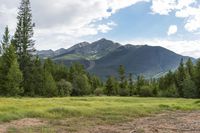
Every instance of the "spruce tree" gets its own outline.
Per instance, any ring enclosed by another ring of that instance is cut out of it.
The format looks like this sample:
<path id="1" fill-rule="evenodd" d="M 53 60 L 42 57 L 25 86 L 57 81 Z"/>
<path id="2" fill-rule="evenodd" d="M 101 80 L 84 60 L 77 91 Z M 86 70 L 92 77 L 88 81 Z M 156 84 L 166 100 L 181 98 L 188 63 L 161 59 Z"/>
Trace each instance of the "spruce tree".
<path id="1" fill-rule="evenodd" d="M 0 54 L 3 54 L 5 51 L 7 47 L 8 49 L 10 42 L 10 38 L 9 29 L 7 25 L 5 29 L 5 30 L 1 44 L 0 49 Z"/>
<path id="2" fill-rule="evenodd" d="M 135 91 L 134 89 L 133 76 L 131 72 L 129 75 L 129 88 L 130 96 L 134 95 Z"/>
<path id="3" fill-rule="evenodd" d="M 23 90 L 21 86 L 21 82 L 23 81 L 23 77 L 22 73 L 19 68 L 19 65 L 17 61 L 17 58 L 15 58 L 12 63 L 8 73 L 7 76 L 6 89 L 7 87 L 6 91 L 7 89 L 7 95 L 10 96 L 16 96 L 23 93 Z M 14 49 L 14 48 L 15 47 L 11 48 Z"/>
<path id="4" fill-rule="evenodd" d="M 23 78 L 22 75 L 21 71 L 20 71 L 18 62 L 17 61 L 17 55 L 15 53 L 15 49 L 13 45 L 9 45 L 8 49 L 7 47 L 2 57 L 0 76 L 1 78 L 1 94 L 5 96 L 15 96 L 21 94 L 23 91 L 21 87 L 21 83 Z"/>
<path id="5" fill-rule="evenodd" d="M 197 91 L 198 95 L 198 98 L 200 98 L 200 60 L 199 58 L 196 64 L 196 65 L 195 69 L 196 67 L 195 72 L 195 80 L 194 80 L 196 85 L 198 89 Z"/>
<path id="6" fill-rule="evenodd" d="M 17 25 L 16 31 L 13 38 L 12 42 L 14 45 L 17 52 L 19 64 L 20 64 L 20 70 L 22 71 L 24 79 L 22 85 L 24 89 L 26 95 L 30 94 L 29 86 L 32 82 L 31 74 L 32 76 L 33 74 L 32 68 L 34 64 L 33 64 L 32 58 L 33 60 L 33 55 L 32 55 L 35 50 L 34 47 L 33 33 L 33 29 L 34 25 L 32 21 L 32 16 L 31 12 L 30 1 L 28 0 L 21 0 L 21 5 L 20 5 L 18 14 L 17 19 L 18 20 Z"/>
<path id="7" fill-rule="evenodd" d="M 105 94 L 109 96 L 112 96 L 117 94 L 117 88 L 118 90 L 117 85 L 117 83 L 115 78 L 111 76 L 109 76 L 106 82 L 105 89 Z"/>
<path id="8" fill-rule="evenodd" d="M 190 76 L 193 81 L 194 79 L 194 66 L 192 61 L 191 58 L 189 58 L 186 63 L 186 70 L 189 75 Z"/>
<path id="9" fill-rule="evenodd" d="M 179 67 L 177 71 L 176 78 L 176 84 L 178 89 L 178 93 L 180 97 L 183 97 L 184 93 L 183 95 L 183 84 L 186 77 L 186 74 L 183 60 L 182 58 L 179 66 Z"/>
<path id="10" fill-rule="evenodd" d="M 43 91 L 43 96 L 47 97 L 51 97 L 56 96 L 58 95 L 57 86 L 55 81 L 51 73 L 46 70 L 44 70 L 44 84 L 43 88 L 44 86 Z"/>

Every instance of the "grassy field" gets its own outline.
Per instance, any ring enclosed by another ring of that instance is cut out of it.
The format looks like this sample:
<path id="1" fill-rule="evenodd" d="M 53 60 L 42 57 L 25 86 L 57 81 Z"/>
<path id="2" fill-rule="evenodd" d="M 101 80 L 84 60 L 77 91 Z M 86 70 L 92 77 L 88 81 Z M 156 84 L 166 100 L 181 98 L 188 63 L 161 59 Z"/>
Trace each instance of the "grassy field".
<path id="1" fill-rule="evenodd" d="M 127 97 L 76 97 L 78 98 L 72 97 L 67 98 L 18 98 L 20 99 L 14 98 L 0 98 L 0 123 L 2 123 L 25 118 L 39 118 L 44 119 L 54 124 L 60 120 L 67 120 L 72 125 L 68 125 L 73 127 L 73 123 L 77 123 L 78 121 L 82 121 L 86 124 L 105 124 L 109 123 L 110 124 L 126 121 L 133 120 L 133 118 L 149 115 L 153 113 L 157 113 L 168 110 L 173 110 L 171 111 L 180 110 L 196 110 L 200 109 L 200 100 L 196 99 L 197 100 L 187 99 L 178 99 L 156 98 L 149 98 Z"/>

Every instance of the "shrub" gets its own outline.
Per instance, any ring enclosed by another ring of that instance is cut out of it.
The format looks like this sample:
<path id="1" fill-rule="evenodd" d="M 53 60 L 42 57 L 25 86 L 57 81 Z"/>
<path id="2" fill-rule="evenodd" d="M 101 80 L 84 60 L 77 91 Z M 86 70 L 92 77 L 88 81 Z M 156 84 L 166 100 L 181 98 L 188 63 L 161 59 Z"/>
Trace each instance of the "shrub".
<path id="1" fill-rule="evenodd" d="M 57 82 L 58 94 L 60 96 L 70 96 L 72 92 L 72 84 L 69 82 L 62 79 L 61 81 Z"/>
<path id="2" fill-rule="evenodd" d="M 152 90 L 151 86 L 144 85 L 146 86 L 143 86 L 140 88 L 139 95 L 145 97 L 149 97 L 153 96 L 153 88 Z"/>
<path id="3" fill-rule="evenodd" d="M 100 96 L 104 94 L 104 89 L 102 88 L 96 88 L 94 92 L 94 93 L 96 96 Z"/>

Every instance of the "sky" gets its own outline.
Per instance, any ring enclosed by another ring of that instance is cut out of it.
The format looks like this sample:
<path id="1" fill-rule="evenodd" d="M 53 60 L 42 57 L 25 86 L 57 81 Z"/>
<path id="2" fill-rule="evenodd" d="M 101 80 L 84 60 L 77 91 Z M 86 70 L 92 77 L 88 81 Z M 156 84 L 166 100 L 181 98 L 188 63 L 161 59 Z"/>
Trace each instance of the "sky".
<path id="1" fill-rule="evenodd" d="M 31 4 L 34 24 L 36 24 L 34 38 L 36 41 L 35 47 L 40 50 L 52 49 L 55 50 L 61 48 L 68 48 L 77 43 L 84 41 L 92 42 L 102 38 L 105 38 L 123 44 L 143 45 L 146 44 L 154 46 L 161 46 L 183 55 L 198 58 L 200 57 L 200 0 L 55 0 L 30 0 Z M 21 0 L 0 0 L 0 36 L 2 36 L 5 26 L 8 25 L 12 36 L 14 34 L 16 26 L 16 18 L 20 1 Z"/>

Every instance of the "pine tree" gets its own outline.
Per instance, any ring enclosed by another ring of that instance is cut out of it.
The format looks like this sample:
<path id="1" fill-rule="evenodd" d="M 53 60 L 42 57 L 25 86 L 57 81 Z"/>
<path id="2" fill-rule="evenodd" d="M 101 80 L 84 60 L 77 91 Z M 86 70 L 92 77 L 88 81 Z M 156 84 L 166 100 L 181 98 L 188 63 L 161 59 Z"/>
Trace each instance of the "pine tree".
<path id="1" fill-rule="evenodd" d="M 128 89 L 126 77 L 125 73 L 125 69 L 123 65 L 120 65 L 118 71 L 119 76 L 120 80 L 120 89 L 119 87 L 120 90 L 119 91 L 121 95 L 125 95 L 123 94 L 127 93 L 127 89 Z"/>
<path id="2" fill-rule="evenodd" d="M 184 79 L 183 86 L 183 97 L 188 98 L 196 98 L 198 95 L 197 88 L 193 80 L 192 81 L 189 73 L 186 73 L 186 78 Z"/>
<path id="3" fill-rule="evenodd" d="M 121 84 L 123 85 L 124 82 L 126 77 L 125 76 L 125 69 L 123 65 L 120 65 L 119 70 L 118 71 Z"/>
<path id="4" fill-rule="evenodd" d="M 178 89 L 178 93 L 180 97 L 183 97 L 183 83 L 186 77 L 186 74 L 183 60 L 182 58 L 179 66 L 179 67 L 177 71 L 176 78 L 176 84 Z"/>
<path id="5" fill-rule="evenodd" d="M 192 61 L 191 58 L 189 58 L 186 63 L 186 70 L 191 78 L 194 79 L 194 66 Z"/>
<path id="6" fill-rule="evenodd" d="M 19 94 L 23 91 L 21 87 L 21 83 L 23 78 L 22 75 L 21 71 L 20 71 L 18 62 L 17 61 L 17 55 L 15 53 L 15 47 L 14 49 L 13 45 L 9 45 L 9 47 L 5 49 L 5 51 L 3 55 L 2 54 L 2 59 L 0 71 L 1 85 L 1 95 L 8 96 L 15 96 Z"/>
<path id="7" fill-rule="evenodd" d="M 44 86 L 43 91 L 43 96 L 48 97 L 50 97 L 57 96 L 58 92 L 57 90 L 57 86 L 55 80 L 53 78 L 52 74 L 46 70 L 44 70 L 44 84 L 43 88 Z"/>
<path id="8" fill-rule="evenodd" d="M 133 96 L 135 92 L 134 88 L 133 77 L 132 73 L 130 73 L 129 76 L 129 88 L 130 96 Z"/>
<path id="9" fill-rule="evenodd" d="M 117 95 L 118 91 L 118 84 L 115 78 L 111 76 L 109 76 L 106 82 L 105 89 L 105 94 L 109 96 Z"/>
<path id="10" fill-rule="evenodd" d="M 14 37 L 12 41 L 13 45 L 14 45 L 17 52 L 19 64 L 20 64 L 20 70 L 22 71 L 24 79 L 23 82 L 22 86 L 23 86 L 25 93 L 25 95 L 29 95 L 31 90 L 29 89 L 29 85 L 32 84 L 32 77 L 31 77 L 33 74 L 32 68 L 34 64 L 33 63 L 32 58 L 33 60 L 33 55 L 32 55 L 35 50 L 34 47 L 34 42 L 32 38 L 33 36 L 33 29 L 34 25 L 32 21 L 32 16 L 31 12 L 30 1 L 28 0 L 21 0 L 21 5 L 20 5 L 18 14 L 17 19 L 18 21 L 16 31 L 14 35 Z"/>
<path id="11" fill-rule="evenodd" d="M 19 65 L 17 61 L 17 58 L 15 58 L 12 63 L 8 73 L 7 76 L 7 80 L 6 84 L 7 90 L 7 95 L 10 96 L 16 96 L 23 93 L 23 89 L 21 87 L 21 82 L 23 81 L 23 77 L 22 73 L 19 68 Z M 13 48 L 14 50 L 14 47 Z"/>
<path id="12" fill-rule="evenodd" d="M 0 49 L 0 54 L 3 54 L 5 52 L 6 48 L 8 48 L 10 44 L 10 38 L 9 29 L 7 25 L 5 29 L 5 30 L 1 44 Z"/>
<path id="13" fill-rule="evenodd" d="M 198 89 L 197 91 L 198 97 L 199 99 L 200 97 L 200 59 L 199 59 L 196 64 L 196 65 L 195 69 L 196 67 L 195 72 L 195 80 L 194 80 L 196 85 Z"/>
<path id="14" fill-rule="evenodd" d="M 91 94 L 91 86 L 89 82 L 89 80 L 87 76 L 88 75 L 82 74 L 78 74 L 80 75 L 74 75 L 73 82 L 73 86 L 72 95 L 75 96 L 82 96 Z"/>

